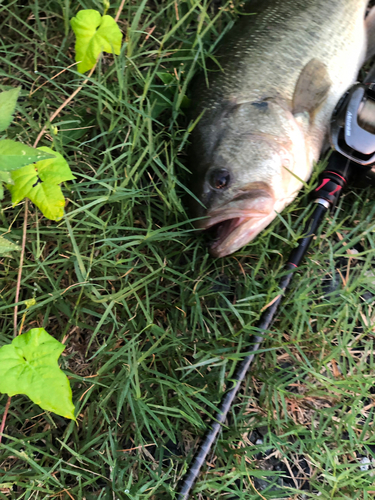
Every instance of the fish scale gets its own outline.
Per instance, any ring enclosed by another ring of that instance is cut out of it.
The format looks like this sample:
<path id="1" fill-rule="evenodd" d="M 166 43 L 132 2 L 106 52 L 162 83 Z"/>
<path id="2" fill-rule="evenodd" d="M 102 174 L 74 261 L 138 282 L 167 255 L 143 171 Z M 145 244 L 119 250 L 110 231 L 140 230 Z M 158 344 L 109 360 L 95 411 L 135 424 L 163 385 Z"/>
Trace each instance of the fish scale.
<path id="1" fill-rule="evenodd" d="M 204 228 L 225 224 L 231 231 L 218 231 L 219 236 L 210 249 L 215 256 L 225 256 L 237 250 L 250 241 L 288 204 L 296 197 L 303 184 L 309 177 L 323 147 L 331 114 L 338 100 L 356 78 L 367 51 L 365 17 L 368 0 L 257 0 L 248 3 L 247 12 L 223 39 L 214 58 L 220 64 L 208 63 L 208 87 L 204 75 L 197 77 L 193 85 L 194 118 L 203 114 L 193 132 L 189 154 L 189 165 L 193 174 L 190 189 L 201 202 L 191 201 L 194 217 L 204 217 L 197 226 Z M 249 196 L 247 205 L 236 205 L 237 195 L 259 189 L 259 182 L 264 187 L 258 198 Z"/>
<path id="2" fill-rule="evenodd" d="M 268 1 L 261 2 L 262 12 L 251 6 L 254 2 L 250 3 L 249 9 L 258 13 L 241 20 L 232 30 L 222 44 L 220 51 L 216 55 L 223 69 L 223 73 L 214 75 L 210 79 L 210 88 L 205 92 L 201 105 L 219 105 L 223 99 L 255 99 L 265 93 L 285 95 L 286 98 L 291 98 L 299 73 L 307 62 L 313 57 L 329 62 L 332 68 L 335 52 L 339 53 L 343 48 L 346 53 L 353 44 L 358 55 L 358 46 L 364 45 L 363 39 L 350 40 L 353 30 L 359 34 L 358 21 L 363 20 L 367 1 L 332 1 L 326 0 L 317 2 L 312 1 L 308 2 Z M 354 68 L 347 68 L 351 73 L 350 79 L 355 78 L 358 62 Z M 347 41 L 338 33 L 343 30 L 348 35 Z M 342 60 L 342 55 L 338 54 L 339 65 Z M 357 23 L 352 23 L 353 17 L 357 17 Z"/>

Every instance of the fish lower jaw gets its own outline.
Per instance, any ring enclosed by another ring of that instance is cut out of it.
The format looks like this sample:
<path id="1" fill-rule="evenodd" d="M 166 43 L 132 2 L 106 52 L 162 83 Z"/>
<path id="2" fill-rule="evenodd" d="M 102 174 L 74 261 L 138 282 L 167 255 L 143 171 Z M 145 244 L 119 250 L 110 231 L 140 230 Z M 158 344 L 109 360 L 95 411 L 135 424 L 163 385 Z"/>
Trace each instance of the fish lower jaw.
<path id="1" fill-rule="evenodd" d="M 254 239 L 275 217 L 277 213 L 273 212 L 259 217 L 253 217 L 249 218 L 243 217 L 238 217 L 231 219 L 224 220 L 217 224 L 217 239 L 210 245 L 210 253 L 215 257 L 223 257 L 233 253 Z"/>

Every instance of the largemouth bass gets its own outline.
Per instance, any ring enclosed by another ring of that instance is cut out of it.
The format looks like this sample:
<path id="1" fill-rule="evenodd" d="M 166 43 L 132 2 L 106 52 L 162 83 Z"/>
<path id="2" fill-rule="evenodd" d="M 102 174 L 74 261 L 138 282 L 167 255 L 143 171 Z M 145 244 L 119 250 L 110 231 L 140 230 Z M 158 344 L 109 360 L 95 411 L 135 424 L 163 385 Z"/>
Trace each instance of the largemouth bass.
<path id="1" fill-rule="evenodd" d="M 202 203 L 192 200 L 195 217 L 206 217 L 200 221 L 199 228 L 216 228 L 216 238 L 211 247 L 211 254 L 221 257 L 236 251 L 255 237 L 296 197 L 304 182 L 310 178 L 314 162 L 318 160 L 325 141 L 331 115 L 337 102 L 355 80 L 368 52 L 367 41 L 374 35 L 366 33 L 375 25 L 373 9 L 365 23 L 365 16 L 368 0 L 257 0 L 249 2 L 248 11 L 255 14 L 244 16 L 224 38 L 215 57 L 219 64 L 214 71 L 208 71 L 208 87 L 204 76 L 199 77 L 193 85 L 193 100 L 196 104 L 195 116 L 202 115 L 192 134 L 189 162 L 192 173 L 191 190 Z"/>

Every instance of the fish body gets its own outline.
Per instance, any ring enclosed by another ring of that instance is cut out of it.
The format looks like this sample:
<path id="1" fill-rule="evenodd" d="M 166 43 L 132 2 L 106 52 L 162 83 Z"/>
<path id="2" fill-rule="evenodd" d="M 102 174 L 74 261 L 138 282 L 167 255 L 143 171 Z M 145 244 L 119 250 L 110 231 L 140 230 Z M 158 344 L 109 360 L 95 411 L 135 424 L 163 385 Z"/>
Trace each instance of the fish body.
<path id="1" fill-rule="evenodd" d="M 367 39 L 365 20 L 367 0 L 254 0 L 249 3 L 248 11 L 253 14 L 244 16 L 224 38 L 215 57 L 219 64 L 208 72 L 208 86 L 204 74 L 197 78 L 193 86 L 193 101 L 195 105 L 195 116 L 201 116 L 193 132 L 188 161 L 192 172 L 191 190 L 201 202 L 192 201 L 195 217 L 205 217 L 198 224 L 203 230 L 215 226 L 218 236 L 210 249 L 213 254 L 220 257 L 230 254 L 249 242 L 264 228 L 296 197 L 304 182 L 310 177 L 314 162 L 318 160 L 326 137 L 330 118 L 337 102 L 355 80 L 366 55 Z"/>

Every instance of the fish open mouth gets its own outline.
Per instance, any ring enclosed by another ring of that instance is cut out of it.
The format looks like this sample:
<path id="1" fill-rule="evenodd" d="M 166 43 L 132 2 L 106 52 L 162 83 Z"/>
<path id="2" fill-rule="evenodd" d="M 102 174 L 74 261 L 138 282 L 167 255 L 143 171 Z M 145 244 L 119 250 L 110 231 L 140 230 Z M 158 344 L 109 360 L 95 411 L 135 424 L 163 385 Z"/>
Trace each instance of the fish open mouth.
<path id="1" fill-rule="evenodd" d="M 216 223 L 208 228 L 208 233 L 212 239 L 210 247 L 212 251 L 233 232 L 240 224 L 246 220 L 244 217 L 236 217 L 231 219 L 227 219 Z"/>
<path id="2" fill-rule="evenodd" d="M 245 214 L 229 217 L 222 216 L 221 218 L 217 217 L 208 220 L 204 227 L 207 231 L 211 241 L 210 246 L 210 253 L 216 257 L 223 257 L 236 251 L 248 243 L 258 235 L 274 218 L 276 214 L 273 210 L 268 213 L 259 213 Z"/>
<path id="3" fill-rule="evenodd" d="M 221 257 L 231 254 L 252 240 L 275 216 L 274 205 L 275 207 L 275 200 L 272 192 L 269 187 L 253 183 L 252 189 L 240 191 L 236 196 L 226 203 L 217 208 L 209 210 L 207 214 L 209 217 L 200 223 L 200 227 L 208 231 L 211 242 L 210 247 L 210 253 L 217 257 Z"/>

